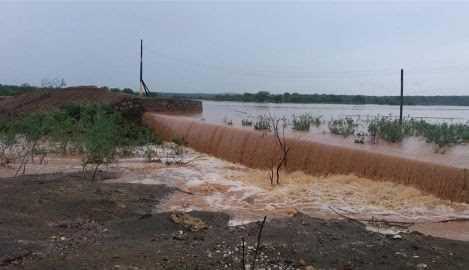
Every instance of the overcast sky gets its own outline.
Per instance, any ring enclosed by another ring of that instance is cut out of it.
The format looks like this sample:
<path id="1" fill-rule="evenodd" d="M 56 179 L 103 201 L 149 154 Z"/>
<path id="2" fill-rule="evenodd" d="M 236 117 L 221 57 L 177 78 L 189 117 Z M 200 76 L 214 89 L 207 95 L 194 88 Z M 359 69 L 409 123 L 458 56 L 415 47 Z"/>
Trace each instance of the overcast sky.
<path id="1" fill-rule="evenodd" d="M 109 1 L 100 3 L 82 2 L 0 2 L 0 84 L 30 83 L 38 86 L 43 78 L 63 77 L 69 85 L 94 85 L 138 88 L 139 44 L 140 37 L 144 40 L 144 79 L 151 90 L 173 92 L 240 92 L 265 90 L 277 93 L 284 92 L 386 95 L 397 95 L 399 91 L 399 74 L 401 66 L 406 72 L 406 94 L 462 94 L 469 95 L 469 3 L 381 2 L 339 2 L 335 3 L 315 2 L 290 3 L 250 2 L 213 3 L 208 2 L 138 3 Z"/>

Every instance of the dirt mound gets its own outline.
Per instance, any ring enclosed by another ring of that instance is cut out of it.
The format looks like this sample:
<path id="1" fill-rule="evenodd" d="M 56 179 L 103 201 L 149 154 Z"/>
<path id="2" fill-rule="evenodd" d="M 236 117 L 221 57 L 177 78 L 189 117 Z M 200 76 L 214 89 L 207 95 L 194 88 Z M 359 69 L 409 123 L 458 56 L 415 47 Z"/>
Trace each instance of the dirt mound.
<path id="1" fill-rule="evenodd" d="M 139 97 L 121 93 L 112 92 L 105 88 L 99 88 L 95 86 L 79 86 L 53 90 L 40 90 L 21 94 L 10 98 L 0 99 L 0 117 L 10 117 L 25 113 L 37 111 L 46 111 L 60 108 L 68 104 L 103 104 L 110 105 L 120 111 L 126 112 L 139 119 L 145 111 L 161 112 L 166 113 L 199 113 L 203 110 L 200 101 L 184 100 L 179 100 L 156 97 Z"/>

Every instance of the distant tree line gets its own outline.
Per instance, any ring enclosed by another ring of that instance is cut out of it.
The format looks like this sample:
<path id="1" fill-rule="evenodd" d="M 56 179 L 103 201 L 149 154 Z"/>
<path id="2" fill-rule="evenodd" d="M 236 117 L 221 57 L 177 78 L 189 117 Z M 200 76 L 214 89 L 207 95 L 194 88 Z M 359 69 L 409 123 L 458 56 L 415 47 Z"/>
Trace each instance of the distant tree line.
<path id="1" fill-rule="evenodd" d="M 272 94 L 266 91 L 260 91 L 256 93 L 230 94 L 180 93 L 163 93 L 159 92 L 158 96 L 181 98 L 200 99 L 204 100 L 223 101 L 251 102 L 264 103 L 302 103 L 335 104 L 367 104 L 390 105 L 400 105 L 400 96 L 378 96 L 356 95 L 342 95 L 320 94 L 303 94 L 286 92 L 282 94 Z M 467 96 L 404 96 L 404 105 L 436 105 L 459 106 L 469 106 L 469 95 Z M 11 96 L 29 91 L 40 90 L 56 89 L 59 87 L 39 87 L 23 84 L 19 86 L 13 85 L 0 85 L 0 96 Z M 133 95 L 137 95 L 139 93 L 129 88 L 115 88 L 101 87 L 112 92 L 118 92 Z"/>
<path id="2" fill-rule="evenodd" d="M 49 83 L 41 83 L 42 87 L 33 86 L 28 84 L 16 85 L 4 85 L 0 84 L 0 96 L 12 96 L 23 93 L 28 92 L 40 90 L 50 90 L 59 89 L 65 87 L 65 82 L 61 80 L 56 83 L 55 82 Z M 116 88 L 100 87 L 103 89 L 113 92 L 118 92 L 133 95 L 138 95 L 138 93 L 133 90 L 129 88 Z"/>
<path id="3" fill-rule="evenodd" d="M 337 104 L 367 104 L 390 105 L 400 105 L 400 96 L 377 96 L 355 95 L 342 95 L 320 94 L 304 94 L 294 93 L 272 94 L 266 91 L 260 91 L 256 93 L 232 94 L 180 94 L 162 93 L 161 95 L 178 97 L 218 101 L 256 102 L 261 103 L 302 103 Z M 469 96 L 404 96 L 404 105 L 439 105 L 462 106 L 469 106 Z"/>

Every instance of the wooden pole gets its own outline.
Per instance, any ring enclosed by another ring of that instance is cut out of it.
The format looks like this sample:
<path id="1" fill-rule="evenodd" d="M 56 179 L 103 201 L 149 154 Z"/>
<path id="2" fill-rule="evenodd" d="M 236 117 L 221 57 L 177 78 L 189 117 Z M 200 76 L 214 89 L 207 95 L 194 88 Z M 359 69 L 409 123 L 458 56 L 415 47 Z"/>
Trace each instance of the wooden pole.
<path id="1" fill-rule="evenodd" d="M 141 38 L 140 57 L 140 73 L 139 84 L 140 96 L 143 96 L 143 41 Z"/>
<path id="2" fill-rule="evenodd" d="M 401 69 L 401 82 L 400 103 L 400 122 L 402 125 L 403 115 L 403 108 L 404 98 L 403 94 L 404 88 L 404 71 L 405 70 Z"/>

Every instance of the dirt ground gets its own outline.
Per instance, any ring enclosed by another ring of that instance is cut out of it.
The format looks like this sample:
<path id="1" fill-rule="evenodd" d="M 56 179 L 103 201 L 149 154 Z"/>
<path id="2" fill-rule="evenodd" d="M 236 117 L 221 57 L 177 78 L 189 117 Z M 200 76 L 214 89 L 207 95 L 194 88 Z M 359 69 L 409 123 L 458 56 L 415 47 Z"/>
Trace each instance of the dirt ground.
<path id="1" fill-rule="evenodd" d="M 176 224 L 170 217 L 172 213 L 156 213 L 154 207 L 170 193 L 182 191 L 162 185 L 152 185 L 105 183 L 101 180 L 92 182 L 75 173 L 33 175 L 0 179 L 0 269 L 243 269 L 241 265 L 242 256 L 241 239 L 245 238 L 247 242 L 247 262 L 251 264 L 255 248 L 258 223 L 238 226 L 228 226 L 229 217 L 224 213 L 191 212 L 191 216 L 199 218 L 209 227 L 195 232 L 181 224 Z M 416 233 L 403 234 L 397 239 L 368 231 L 361 224 L 344 220 L 323 220 L 309 217 L 300 213 L 290 218 L 268 220 L 264 228 L 257 269 L 469 269 L 468 242 L 456 241 L 435 238 Z M 113 178 L 116 176 L 108 174 L 101 178 Z"/>
<path id="2" fill-rule="evenodd" d="M 8 119 L 19 115 L 25 113 L 41 111 L 47 111 L 61 108 L 65 105 L 72 104 L 92 104 L 96 103 L 110 105 L 115 109 L 124 113 L 124 115 L 136 121 L 140 120 L 143 113 L 146 111 L 175 114 L 200 113 L 202 109 L 201 101 L 197 101 L 160 97 L 154 98 L 134 96 L 122 93 L 112 92 L 105 88 L 99 88 L 95 86 L 76 86 L 62 89 L 39 90 L 20 94 L 10 97 L 0 97 L 0 119 L 4 118 Z"/>

